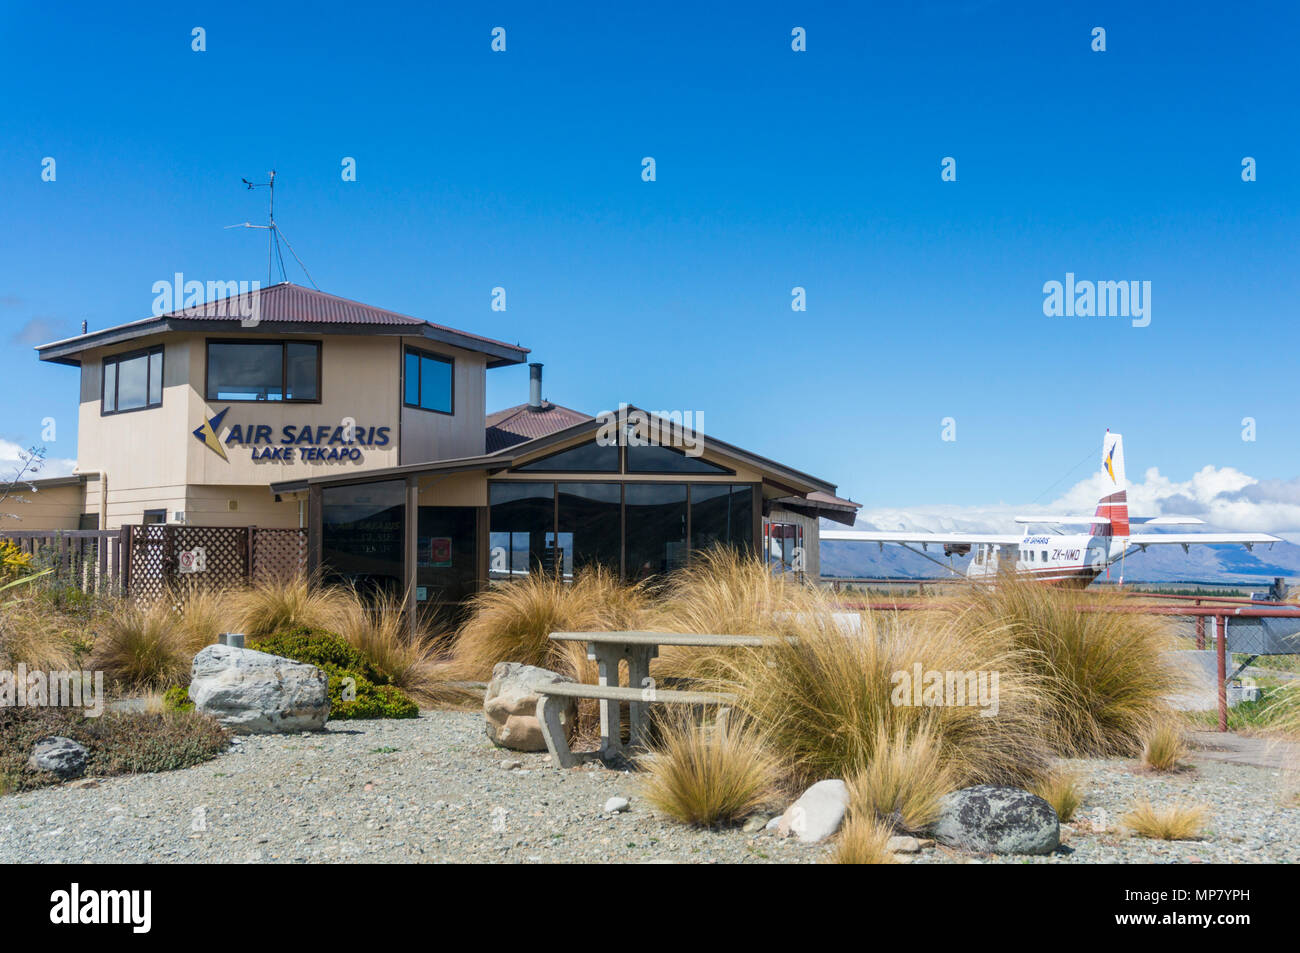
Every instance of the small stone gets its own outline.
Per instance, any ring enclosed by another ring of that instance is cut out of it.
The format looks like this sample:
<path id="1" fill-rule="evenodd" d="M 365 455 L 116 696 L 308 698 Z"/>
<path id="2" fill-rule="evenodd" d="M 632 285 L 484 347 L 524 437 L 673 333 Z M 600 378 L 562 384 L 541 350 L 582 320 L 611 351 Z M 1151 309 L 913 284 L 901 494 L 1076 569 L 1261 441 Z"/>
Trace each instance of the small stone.
<path id="1" fill-rule="evenodd" d="M 892 862 L 900 864 L 909 864 L 913 862 L 914 857 L 907 853 L 899 852 L 892 855 Z"/>
<path id="2" fill-rule="evenodd" d="M 500 764 L 501 768 L 506 771 L 517 770 L 523 767 L 523 762 L 512 760 L 501 761 Z"/>
<path id="3" fill-rule="evenodd" d="M 889 839 L 886 846 L 889 851 L 898 854 L 913 854 L 921 851 L 921 841 L 915 838 L 908 836 L 894 836 Z"/>
<path id="4" fill-rule="evenodd" d="M 72 789 L 83 789 L 98 788 L 100 785 L 100 780 L 93 778 L 81 778 L 81 779 L 70 781 L 65 786 Z"/>
<path id="5" fill-rule="evenodd" d="M 627 811 L 629 807 L 629 800 L 620 796 L 612 796 L 604 804 L 603 812 L 607 814 L 621 813 Z"/>
<path id="6" fill-rule="evenodd" d="M 794 835 L 803 843 L 817 843 L 831 836 L 840 828 L 850 800 L 844 780 L 834 779 L 818 782 L 807 789 L 782 815 L 778 828 L 779 836 L 786 837 Z"/>
<path id="7" fill-rule="evenodd" d="M 769 824 L 769 818 L 764 815 L 753 815 L 746 820 L 742 828 L 743 832 L 748 834 L 763 831 Z"/>
<path id="8" fill-rule="evenodd" d="M 27 766 L 34 770 L 48 771 L 65 780 L 78 777 L 84 772 L 89 752 L 86 748 L 74 740 L 60 736 L 51 736 L 39 740 L 34 746 Z"/>

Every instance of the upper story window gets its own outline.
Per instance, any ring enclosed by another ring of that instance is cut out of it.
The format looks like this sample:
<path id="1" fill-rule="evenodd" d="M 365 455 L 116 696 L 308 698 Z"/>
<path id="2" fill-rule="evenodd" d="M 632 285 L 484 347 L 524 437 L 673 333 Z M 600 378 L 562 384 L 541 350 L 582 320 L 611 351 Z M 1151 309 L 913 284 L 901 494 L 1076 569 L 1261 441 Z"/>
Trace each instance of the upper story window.
<path id="1" fill-rule="evenodd" d="M 453 413 L 453 359 L 410 347 L 406 347 L 404 362 L 404 391 L 403 402 L 405 406 L 449 414 Z"/>
<path id="2" fill-rule="evenodd" d="M 163 346 L 159 345 L 149 349 L 130 352 L 105 358 L 102 367 L 101 413 L 105 415 L 161 406 L 163 383 Z"/>
<path id="3" fill-rule="evenodd" d="M 314 341 L 209 341 L 207 345 L 205 399 L 212 401 L 264 401 L 319 402 L 321 386 L 321 344 Z"/>

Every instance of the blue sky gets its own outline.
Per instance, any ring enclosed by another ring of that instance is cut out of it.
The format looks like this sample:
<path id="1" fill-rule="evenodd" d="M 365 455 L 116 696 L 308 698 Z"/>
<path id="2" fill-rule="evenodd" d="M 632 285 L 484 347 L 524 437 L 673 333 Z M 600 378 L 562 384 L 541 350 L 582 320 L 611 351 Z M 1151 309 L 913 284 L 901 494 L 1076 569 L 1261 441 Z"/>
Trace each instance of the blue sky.
<path id="1" fill-rule="evenodd" d="M 277 168 L 277 219 L 323 290 L 528 346 L 546 366 L 547 398 L 592 413 L 626 400 L 645 407 L 703 411 L 706 431 L 830 480 L 868 508 L 1051 500 L 1094 469 L 1105 427 L 1125 432 L 1131 478 L 1154 466 L 1178 482 L 1207 466 L 1235 469 L 1267 484 L 1300 488 L 1295 418 L 1298 195 L 1295 52 L 1300 17 L 1293 4 L 953 3 L 924 4 L 483 4 L 175 4 L 8 6 L 0 14 L 0 172 L 6 187 L 0 215 L 1 442 L 33 443 L 47 415 L 60 423 L 52 457 L 75 457 L 76 372 L 36 361 L 31 343 L 147 316 L 154 282 L 172 277 L 266 280 L 265 233 L 222 227 L 264 217 L 264 195 L 239 185 Z M 1136 329 L 1124 318 L 1045 317 L 1042 284 L 1070 272 L 1082 279 L 1151 281 L 1151 326 Z M 526 368 L 489 374 L 490 409 L 523 401 Z M 1258 182 L 1241 181 L 1242 157 L 1257 158 Z M 942 157 L 957 159 L 957 182 L 940 181 Z M 641 157 L 656 158 L 657 182 L 641 181 Z M 357 182 L 341 181 L 342 157 L 357 159 Z M 806 288 L 807 312 L 790 310 L 792 287 Z M 489 309 L 494 286 L 507 289 L 507 312 Z M 506 28 L 507 52 L 490 51 L 494 26 Z M 794 26 L 807 29 L 807 52 L 790 50 Z M 1092 27 L 1107 29 L 1105 53 L 1090 50 Z M 194 26 L 206 29 L 207 52 L 190 50 Z M 56 158 L 57 181 L 40 180 L 44 156 Z M 941 441 L 942 418 L 955 417 L 957 441 Z M 1257 440 L 1240 439 L 1245 416 L 1257 419 Z"/>

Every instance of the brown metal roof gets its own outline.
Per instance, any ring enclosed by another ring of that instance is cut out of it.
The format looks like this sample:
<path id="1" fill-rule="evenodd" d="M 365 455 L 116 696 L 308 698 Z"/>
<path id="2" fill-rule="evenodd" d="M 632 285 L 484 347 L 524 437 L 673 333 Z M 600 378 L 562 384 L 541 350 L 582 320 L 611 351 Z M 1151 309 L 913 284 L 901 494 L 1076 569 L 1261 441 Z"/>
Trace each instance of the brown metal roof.
<path id="1" fill-rule="evenodd" d="M 592 420 L 590 416 L 568 408 L 544 401 L 541 410 L 532 410 L 527 403 L 489 414 L 486 419 L 486 453 L 493 453 L 539 437 L 543 437 L 572 426 Z"/>
<path id="2" fill-rule="evenodd" d="M 74 364 L 79 363 L 73 356 L 83 350 L 169 330 L 218 329 L 223 322 L 246 333 L 298 331 L 311 330 L 320 333 L 410 333 L 491 355 L 489 366 L 522 363 L 529 349 L 304 287 L 287 281 L 248 293 L 254 299 L 258 323 L 254 328 L 241 326 L 236 295 L 188 308 L 104 329 L 37 347 L 41 359 Z"/>

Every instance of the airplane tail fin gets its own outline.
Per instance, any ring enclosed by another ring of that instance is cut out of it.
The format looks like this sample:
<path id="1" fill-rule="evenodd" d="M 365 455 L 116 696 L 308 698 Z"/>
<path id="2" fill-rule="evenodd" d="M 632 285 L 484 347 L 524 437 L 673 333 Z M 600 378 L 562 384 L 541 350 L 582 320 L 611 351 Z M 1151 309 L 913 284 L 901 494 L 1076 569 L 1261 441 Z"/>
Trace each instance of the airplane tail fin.
<path id="1" fill-rule="evenodd" d="M 1130 535 L 1122 436 L 1107 431 L 1103 442 L 1102 470 L 1107 479 L 1108 488 L 1099 501 L 1095 515 L 1106 519 L 1107 523 L 1094 524 L 1092 536 L 1121 536 L 1126 537 Z"/>

